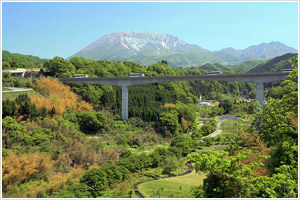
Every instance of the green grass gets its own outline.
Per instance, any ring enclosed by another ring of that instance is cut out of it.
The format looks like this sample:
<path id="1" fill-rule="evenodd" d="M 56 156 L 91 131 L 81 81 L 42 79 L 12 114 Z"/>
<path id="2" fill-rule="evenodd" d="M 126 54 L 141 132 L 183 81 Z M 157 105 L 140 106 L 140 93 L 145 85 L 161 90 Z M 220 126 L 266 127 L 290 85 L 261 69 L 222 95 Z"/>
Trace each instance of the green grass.
<path id="1" fill-rule="evenodd" d="M 182 176 L 175 177 L 163 179 L 166 181 L 172 182 L 185 184 L 189 185 L 198 186 L 204 183 L 203 182 L 203 181 L 206 177 L 207 176 L 203 173 L 202 172 L 198 173 L 197 174 L 195 170 L 193 170 L 192 173 Z"/>
<path id="2" fill-rule="evenodd" d="M 2 86 L 2 91 L 11 91 L 12 89 L 7 88 L 3 87 Z"/>
<path id="3" fill-rule="evenodd" d="M 139 191 L 144 197 L 149 198 L 187 198 L 192 197 L 191 192 L 192 187 L 198 186 L 202 184 L 203 184 L 203 180 L 207 177 L 204 173 L 196 173 L 194 169 L 193 172 L 189 174 L 182 176 L 167 178 L 160 180 L 156 180 L 148 182 L 138 185 L 138 189 Z"/>
<path id="4" fill-rule="evenodd" d="M 223 134 L 238 133 L 245 131 L 251 126 L 252 121 L 248 120 L 250 121 L 243 120 L 239 119 L 241 120 L 227 120 L 222 123 L 220 127 L 221 131 L 222 129 Z"/>
<path id="5" fill-rule="evenodd" d="M 175 182 L 168 180 L 155 180 L 138 185 L 138 188 L 141 194 L 146 198 L 166 198 L 191 197 L 190 194 L 189 194 L 193 185 L 191 185 L 183 183 Z"/>
<path id="6" fill-rule="evenodd" d="M 217 145 L 212 145 L 208 147 L 207 146 L 203 146 L 202 149 L 201 149 L 196 152 L 200 153 L 206 151 L 213 151 L 215 152 L 220 151 L 226 148 L 226 145 L 222 145 L 221 144 Z"/>
<path id="7" fill-rule="evenodd" d="M 156 167 L 158 168 L 151 168 L 146 171 L 146 173 L 150 173 L 150 174 L 154 173 L 159 174 L 160 177 L 165 177 L 170 175 L 166 174 L 163 174 L 163 169 L 160 167 Z M 178 169 L 175 170 L 170 172 L 170 174 L 174 174 L 175 175 L 186 171 L 189 168 L 186 165 L 182 164 L 181 164 Z M 186 161 L 187 160 L 184 160 L 184 164 Z"/>
<path id="8" fill-rule="evenodd" d="M 139 191 L 144 197 L 149 198 L 192 198 L 191 189 L 196 186 L 203 184 L 203 180 L 207 177 L 204 173 L 197 173 L 193 169 L 192 173 L 182 176 L 167 178 L 160 180 L 156 180 L 148 182 L 143 183 L 137 186 Z M 181 171 L 183 170 L 176 172 L 177 173 L 183 172 Z M 175 174 L 175 170 L 173 173 Z"/>
<path id="9" fill-rule="evenodd" d="M 25 93 L 29 95 L 29 96 L 34 94 L 35 95 L 41 96 L 40 93 L 37 92 L 33 90 L 28 90 L 30 91 L 16 92 L 2 93 L 2 101 L 7 99 L 14 100 L 15 98 L 21 94 L 25 94 Z"/>

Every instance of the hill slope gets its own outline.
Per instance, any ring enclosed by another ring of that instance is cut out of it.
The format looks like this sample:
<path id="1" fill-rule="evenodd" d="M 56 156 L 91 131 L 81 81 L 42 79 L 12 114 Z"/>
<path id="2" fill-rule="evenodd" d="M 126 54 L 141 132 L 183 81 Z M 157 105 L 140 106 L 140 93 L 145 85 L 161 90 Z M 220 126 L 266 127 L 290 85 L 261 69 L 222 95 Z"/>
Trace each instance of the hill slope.
<path id="1" fill-rule="evenodd" d="M 36 56 L 28 55 L 24 55 L 16 53 L 10 53 L 9 51 L 3 50 L 2 53 L 2 69 L 15 68 L 29 68 L 38 67 L 38 65 L 43 64 L 45 59 L 42 59 Z"/>
<path id="2" fill-rule="evenodd" d="M 258 66 L 253 69 L 250 70 L 246 73 L 253 73 L 270 72 L 278 72 L 282 69 L 288 69 L 292 67 L 292 62 L 290 62 L 299 56 L 296 54 L 289 53 L 284 55 L 276 57 L 267 61 L 266 63 L 258 65 Z"/>

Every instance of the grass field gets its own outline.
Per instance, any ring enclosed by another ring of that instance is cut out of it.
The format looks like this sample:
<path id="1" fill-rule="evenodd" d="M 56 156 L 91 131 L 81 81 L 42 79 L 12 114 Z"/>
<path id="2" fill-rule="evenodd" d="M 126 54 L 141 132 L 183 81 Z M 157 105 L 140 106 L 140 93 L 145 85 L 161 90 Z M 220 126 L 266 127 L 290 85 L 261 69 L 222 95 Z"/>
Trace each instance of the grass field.
<path id="1" fill-rule="evenodd" d="M 224 134 L 237 133 L 245 131 L 251 126 L 252 121 L 249 120 L 249 121 L 238 119 L 240 120 L 227 120 L 222 123 L 220 127 L 220 128 Z"/>
<path id="2" fill-rule="evenodd" d="M 138 188 L 141 194 L 146 198 L 173 198 L 184 197 L 188 197 L 188 193 L 189 193 L 192 187 L 192 185 L 185 184 L 174 182 L 163 180 L 154 180 L 156 181 L 152 181 L 144 183 L 140 185 L 138 185 Z"/>
<path id="3" fill-rule="evenodd" d="M 25 93 L 29 95 L 29 96 L 34 94 L 40 96 L 41 96 L 40 93 L 37 92 L 33 90 L 29 90 L 29 91 L 20 92 L 16 92 L 2 93 L 2 101 L 7 99 L 14 100 L 17 96 L 21 94 L 25 94 Z"/>
<path id="4" fill-rule="evenodd" d="M 161 180 L 157 180 L 148 182 L 138 185 L 138 188 L 144 197 L 149 198 L 185 198 L 192 197 L 190 193 L 192 188 L 192 187 L 201 185 L 205 176 L 203 173 L 199 174 L 195 172 L 195 169 L 193 172 L 187 175 L 169 178 L 168 178 Z"/>
<path id="5" fill-rule="evenodd" d="M 11 91 L 11 89 L 3 87 L 2 86 L 2 91 Z"/>
<path id="6" fill-rule="evenodd" d="M 193 169 L 192 173 L 182 176 L 175 177 L 163 179 L 166 181 L 180 183 L 189 185 L 198 186 L 202 184 L 203 184 L 203 179 L 206 177 L 204 173 L 196 173 L 195 169 L 194 171 Z"/>

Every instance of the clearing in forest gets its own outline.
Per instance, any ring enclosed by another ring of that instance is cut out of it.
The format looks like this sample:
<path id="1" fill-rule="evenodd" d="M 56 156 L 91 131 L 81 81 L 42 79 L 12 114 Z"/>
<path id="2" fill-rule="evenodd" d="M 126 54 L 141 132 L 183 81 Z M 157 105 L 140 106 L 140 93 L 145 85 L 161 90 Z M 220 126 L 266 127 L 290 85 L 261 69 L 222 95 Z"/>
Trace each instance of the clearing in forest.
<path id="1" fill-rule="evenodd" d="M 192 187 L 201 185 L 202 184 L 205 177 L 206 177 L 204 173 L 197 173 L 193 169 L 192 173 L 182 176 L 167 178 L 161 180 L 157 180 L 143 183 L 143 184 L 138 185 L 138 190 L 142 193 L 144 197 L 149 198 L 170 198 L 189 197 Z"/>

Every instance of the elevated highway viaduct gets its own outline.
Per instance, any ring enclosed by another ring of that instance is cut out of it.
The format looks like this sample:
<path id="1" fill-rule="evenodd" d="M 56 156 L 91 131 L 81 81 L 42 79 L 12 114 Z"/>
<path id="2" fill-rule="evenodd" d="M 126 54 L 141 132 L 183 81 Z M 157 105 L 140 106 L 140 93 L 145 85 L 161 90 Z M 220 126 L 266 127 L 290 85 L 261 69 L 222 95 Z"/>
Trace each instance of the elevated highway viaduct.
<path id="1" fill-rule="evenodd" d="M 77 83 L 96 84 L 113 85 L 122 87 L 122 119 L 127 121 L 128 117 L 128 87 L 130 86 L 144 84 L 163 82 L 180 81 L 200 81 L 202 80 L 211 81 L 215 80 L 220 81 L 234 81 L 249 82 L 256 83 L 256 99 L 259 103 L 260 106 L 263 110 L 264 87 L 264 83 L 276 81 L 286 80 L 287 75 L 291 72 L 279 72 L 277 73 L 260 73 L 238 74 L 229 74 L 207 75 L 194 75 L 172 76 L 156 76 L 134 77 L 108 77 L 86 78 L 59 78 L 59 80 L 65 83 Z"/>

